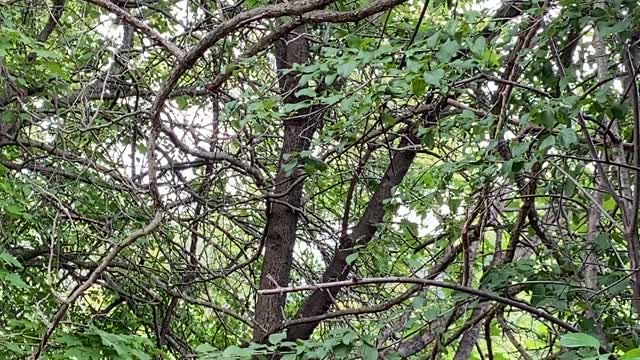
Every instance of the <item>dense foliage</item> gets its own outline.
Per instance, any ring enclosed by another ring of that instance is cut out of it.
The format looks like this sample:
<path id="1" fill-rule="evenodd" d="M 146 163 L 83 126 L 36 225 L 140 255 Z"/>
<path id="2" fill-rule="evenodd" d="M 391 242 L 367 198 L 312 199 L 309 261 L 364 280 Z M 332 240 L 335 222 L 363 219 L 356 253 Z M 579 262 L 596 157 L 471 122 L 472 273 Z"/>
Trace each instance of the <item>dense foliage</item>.
<path id="1" fill-rule="evenodd" d="M 0 359 L 403 359 L 640 359 L 640 243 L 637 224 L 640 205 L 640 110 L 637 74 L 640 70 L 640 8 L 635 0 L 425 0 L 421 1 L 229 0 L 2 0 L 0 7 L 0 299 Z"/>

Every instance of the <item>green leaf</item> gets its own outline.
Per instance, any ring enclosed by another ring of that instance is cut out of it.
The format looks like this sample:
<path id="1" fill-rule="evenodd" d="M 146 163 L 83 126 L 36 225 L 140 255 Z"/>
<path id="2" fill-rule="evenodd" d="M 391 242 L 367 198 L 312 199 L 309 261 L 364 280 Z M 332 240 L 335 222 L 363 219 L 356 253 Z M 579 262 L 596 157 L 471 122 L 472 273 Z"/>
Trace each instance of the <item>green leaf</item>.
<path id="1" fill-rule="evenodd" d="M 603 250 L 607 249 L 611 247 L 611 242 L 610 238 L 608 234 L 604 232 L 599 232 L 597 236 L 593 239 L 593 242 L 598 250 Z"/>
<path id="2" fill-rule="evenodd" d="M 111 348 L 116 351 L 119 356 L 125 356 L 129 354 L 129 350 L 126 343 L 126 339 L 121 335 L 108 333 L 104 331 L 98 329 L 94 329 L 93 332 L 99 336 L 103 344 L 104 345 Z"/>
<path id="3" fill-rule="evenodd" d="M 17 344 L 8 342 L 0 342 L 0 346 L 1 346 L 5 349 L 10 351 L 11 352 L 22 355 L 25 355 L 30 353 L 29 351 L 22 348 Z"/>
<path id="4" fill-rule="evenodd" d="M 640 360 L 640 348 L 636 348 L 628 351 L 621 357 L 621 360 Z"/>
<path id="5" fill-rule="evenodd" d="M 336 359 L 343 359 L 348 357 L 351 352 L 353 348 L 353 346 L 348 344 L 340 343 L 333 348 L 333 355 L 334 355 Z"/>
<path id="6" fill-rule="evenodd" d="M 143 144 L 141 143 L 136 145 L 136 150 L 141 153 L 144 154 L 147 152 L 147 147 Z"/>
<path id="7" fill-rule="evenodd" d="M 6 273 L 3 277 L 5 281 L 6 281 L 11 285 L 17 288 L 24 289 L 28 288 L 28 286 L 21 278 L 19 274 L 15 273 Z"/>
<path id="8" fill-rule="evenodd" d="M 286 332 L 281 332 L 279 333 L 271 334 L 268 339 L 270 343 L 274 345 L 278 344 L 284 340 L 287 336 Z"/>
<path id="9" fill-rule="evenodd" d="M 426 45 L 431 48 L 435 48 L 436 46 L 439 42 L 440 36 L 440 32 L 436 31 L 438 32 L 436 32 L 428 38 L 426 40 Z"/>
<path id="10" fill-rule="evenodd" d="M 198 345 L 195 349 L 196 352 L 201 353 L 205 353 L 214 352 L 218 350 L 209 344 L 205 343 Z"/>
<path id="11" fill-rule="evenodd" d="M 560 91 L 563 91 L 568 88 L 568 87 L 570 83 L 573 79 L 570 77 L 565 77 L 567 76 L 563 77 L 559 80 L 559 87 Z"/>
<path id="12" fill-rule="evenodd" d="M 514 162 L 513 159 L 509 159 L 509 160 L 503 162 L 502 165 L 501 170 L 504 175 L 509 175 L 513 173 L 512 167 Z"/>
<path id="13" fill-rule="evenodd" d="M 295 159 L 293 160 L 288 162 L 282 165 L 282 168 L 284 172 L 288 175 L 292 174 L 295 169 L 296 169 L 298 165 L 298 161 Z"/>
<path id="14" fill-rule="evenodd" d="M 605 354 L 601 354 L 596 356 L 588 357 L 583 358 L 582 360 L 608 360 L 611 354 L 609 353 Z"/>
<path id="15" fill-rule="evenodd" d="M 624 120 L 628 111 L 628 107 L 626 105 L 615 103 L 611 108 L 611 113 L 614 119 L 619 120 Z"/>
<path id="16" fill-rule="evenodd" d="M 442 69 L 437 69 L 429 71 L 428 71 L 424 73 L 423 77 L 426 83 L 435 86 L 439 86 L 440 84 L 440 80 L 444 77 L 445 73 L 446 72 Z"/>
<path id="17" fill-rule="evenodd" d="M 310 174 L 313 174 L 327 170 L 328 166 L 326 163 L 319 159 L 311 156 L 304 158 L 304 163 L 305 171 Z"/>
<path id="18" fill-rule="evenodd" d="M 68 349 L 64 352 L 64 356 L 70 359 L 85 360 L 91 360 L 95 359 L 96 360 L 104 358 L 99 349 L 95 349 L 90 347 L 76 347 Z"/>
<path id="19" fill-rule="evenodd" d="M 574 144 L 578 143 L 578 139 L 575 130 L 572 128 L 565 128 L 560 131 L 558 137 L 559 135 L 560 144 L 565 147 L 569 147 Z"/>
<path id="20" fill-rule="evenodd" d="M 574 195 L 575 193 L 576 188 L 576 184 L 572 181 L 567 181 L 564 183 L 563 190 L 563 195 L 567 197 L 570 197 Z"/>
<path id="21" fill-rule="evenodd" d="M 187 108 L 189 104 L 188 99 L 189 101 L 189 97 L 185 96 L 179 96 L 181 97 L 177 97 L 175 100 L 180 110 L 183 110 Z"/>
<path id="22" fill-rule="evenodd" d="M 448 34 L 453 37 L 455 35 L 458 28 L 459 22 L 454 18 L 450 18 L 450 20 L 448 20 L 445 26 L 445 29 Z"/>
<path id="23" fill-rule="evenodd" d="M 426 82 L 421 78 L 414 78 L 411 84 L 414 95 L 418 96 L 419 97 L 423 95 L 424 95 L 426 87 Z"/>
<path id="24" fill-rule="evenodd" d="M 23 218 L 25 214 L 24 209 L 23 207 L 17 204 L 13 203 L 7 203 L 9 204 L 5 204 L 4 209 L 7 213 L 9 215 L 13 217 L 18 219 L 22 219 Z"/>
<path id="25" fill-rule="evenodd" d="M 416 309 L 422 308 L 426 303 L 426 299 L 422 296 L 416 296 L 413 301 L 412 304 L 413 308 Z"/>
<path id="26" fill-rule="evenodd" d="M 349 330 L 345 332 L 342 338 L 342 342 L 347 345 L 352 344 L 355 339 L 355 334 L 351 331 Z"/>
<path id="27" fill-rule="evenodd" d="M 50 62 L 46 64 L 46 67 L 51 74 L 63 79 L 64 79 L 68 78 L 68 74 L 65 72 L 60 64 L 55 62 Z"/>
<path id="28" fill-rule="evenodd" d="M 348 265 L 352 265 L 358 258 L 358 253 L 353 253 L 349 255 L 348 255 L 345 260 Z"/>
<path id="29" fill-rule="evenodd" d="M 524 154 L 526 153 L 529 148 L 530 144 L 529 142 L 523 142 L 513 143 L 513 141 L 510 145 L 513 158 L 514 157 L 519 157 Z"/>
<path id="30" fill-rule="evenodd" d="M 352 61 L 346 61 L 348 62 L 342 64 L 337 67 L 337 74 L 342 77 L 348 77 L 358 65 L 359 64 L 355 61 L 351 60 Z"/>
<path id="31" fill-rule="evenodd" d="M 583 333 L 570 333 L 561 336 L 560 341 L 561 346 L 569 348 L 587 347 L 597 349 L 600 347 L 600 343 L 598 339 L 590 335 Z"/>
<path id="32" fill-rule="evenodd" d="M 16 117 L 13 111 L 5 110 L 3 110 L 0 116 L 0 121 L 3 123 L 12 123 L 15 119 Z"/>
<path id="33" fill-rule="evenodd" d="M 22 268 L 22 264 L 12 255 L 6 252 L 0 252 L 0 262 L 4 263 L 4 264 L 13 266 L 21 269 Z"/>
<path id="34" fill-rule="evenodd" d="M 539 124 L 543 125 L 544 127 L 549 129 L 554 127 L 556 123 L 556 119 L 554 111 L 553 111 L 549 109 L 546 109 L 541 112 L 537 118 Z"/>
<path id="35" fill-rule="evenodd" d="M 412 56 L 408 56 L 406 60 L 406 68 L 408 72 L 413 73 L 419 72 L 422 66 L 422 61 L 419 59 Z"/>
<path id="36" fill-rule="evenodd" d="M 223 355 L 226 356 L 231 357 L 250 358 L 254 353 L 252 350 L 238 347 L 239 346 L 232 345 L 224 350 Z"/>
<path id="37" fill-rule="evenodd" d="M 542 151 L 554 146 L 556 142 L 555 136 L 551 135 L 547 137 L 546 137 L 539 146 L 539 150 Z"/>
<path id="38" fill-rule="evenodd" d="M 612 34 L 617 34 L 626 30 L 631 26 L 631 22 L 629 17 L 628 17 L 622 21 L 615 22 L 613 25 L 609 26 L 604 26 L 599 24 L 599 28 L 600 36 L 604 38 Z"/>
<path id="39" fill-rule="evenodd" d="M 357 97 L 355 96 L 350 96 L 352 97 L 348 97 L 342 101 L 341 101 L 340 105 L 340 109 L 343 111 L 347 112 L 351 110 L 357 99 Z"/>
<path id="40" fill-rule="evenodd" d="M 285 114 L 293 112 L 302 109 L 306 108 L 310 106 L 310 104 L 306 102 L 297 102 L 295 103 L 288 103 L 283 106 L 282 110 Z"/>
<path id="41" fill-rule="evenodd" d="M 486 39 L 482 36 L 478 36 L 480 37 L 476 38 L 472 45 L 470 49 L 475 56 L 482 58 L 486 49 Z"/>
<path id="42" fill-rule="evenodd" d="M 365 342 L 363 342 L 361 349 L 361 355 L 363 360 L 377 360 L 378 358 L 378 351 L 376 347 L 369 344 Z"/>
<path id="43" fill-rule="evenodd" d="M 69 347 L 76 346 L 81 346 L 82 344 L 81 338 L 67 333 L 61 335 L 56 337 L 56 341 L 64 344 Z"/>
<path id="44" fill-rule="evenodd" d="M 309 74 L 304 74 L 301 76 L 300 77 L 299 82 L 299 86 L 302 87 L 307 86 L 308 82 L 315 77 L 315 73 L 311 73 Z"/>
<path id="45" fill-rule="evenodd" d="M 341 94 L 337 94 L 330 96 L 321 98 L 322 103 L 329 105 L 333 105 L 339 102 L 343 97 L 343 95 Z"/>
<path id="46" fill-rule="evenodd" d="M 59 54 L 42 48 L 36 48 L 32 49 L 32 52 L 36 54 L 38 58 L 56 59 L 60 59 L 63 57 Z"/>
<path id="47" fill-rule="evenodd" d="M 460 47 L 458 43 L 454 40 L 449 40 L 441 46 L 436 54 L 437 59 L 442 63 L 446 63 L 450 62 L 452 58 L 456 55 Z"/>
<path id="48" fill-rule="evenodd" d="M 140 360 L 151 360 L 151 357 L 146 353 L 138 349 L 134 348 L 130 348 L 129 350 L 130 354 L 134 356 Z"/>
<path id="49" fill-rule="evenodd" d="M 315 97 L 316 95 L 316 93 L 314 89 L 310 88 L 306 88 L 296 92 L 295 95 L 297 97 Z"/>
<path id="50" fill-rule="evenodd" d="M 337 77 L 337 73 L 331 73 L 326 75 L 324 81 L 326 85 L 332 85 Z"/>

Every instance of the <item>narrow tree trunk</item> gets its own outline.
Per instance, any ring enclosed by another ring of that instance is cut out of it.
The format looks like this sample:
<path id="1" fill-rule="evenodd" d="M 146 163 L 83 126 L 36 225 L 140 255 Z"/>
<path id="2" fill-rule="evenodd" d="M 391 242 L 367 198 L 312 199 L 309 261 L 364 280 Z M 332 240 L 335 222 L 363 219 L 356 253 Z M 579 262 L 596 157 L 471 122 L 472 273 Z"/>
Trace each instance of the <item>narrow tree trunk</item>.
<path id="1" fill-rule="evenodd" d="M 289 284 L 296 234 L 297 224 L 304 181 L 295 181 L 302 175 L 296 171 L 290 174 L 284 171 L 282 166 L 287 162 L 288 156 L 293 155 L 309 148 L 311 139 L 319 125 L 321 115 L 311 115 L 314 109 L 303 110 L 284 122 L 284 137 L 280 154 L 279 169 L 275 181 L 275 193 L 287 194 L 271 204 L 266 231 L 264 256 L 260 281 L 260 289 L 268 289 Z M 298 38 L 289 42 L 284 39 L 277 46 L 276 63 L 280 78 L 280 89 L 286 103 L 294 103 L 300 101 L 294 94 L 298 84 L 298 77 L 291 74 L 281 73 L 296 63 L 305 63 L 309 56 L 309 44 L 305 38 L 297 35 L 305 30 L 303 26 L 291 35 Z M 285 293 L 275 295 L 258 295 L 256 302 L 255 323 L 253 340 L 260 343 L 271 333 L 280 327 L 284 318 Z"/>

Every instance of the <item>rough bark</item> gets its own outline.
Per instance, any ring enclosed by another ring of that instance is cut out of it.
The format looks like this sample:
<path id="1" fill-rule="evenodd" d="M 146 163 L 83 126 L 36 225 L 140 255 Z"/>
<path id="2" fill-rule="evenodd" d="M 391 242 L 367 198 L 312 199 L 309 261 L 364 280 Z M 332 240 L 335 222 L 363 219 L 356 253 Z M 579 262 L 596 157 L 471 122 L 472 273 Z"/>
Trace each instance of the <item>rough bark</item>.
<path id="1" fill-rule="evenodd" d="M 596 171 L 596 176 L 595 176 L 598 186 L 597 190 L 592 192 L 592 196 L 596 204 L 589 208 L 588 214 L 587 245 L 587 254 L 583 271 L 583 277 L 586 287 L 592 290 L 597 290 L 597 282 L 598 260 L 595 251 L 595 240 L 598 234 L 601 215 L 600 209 L 602 206 L 604 188 L 600 179 L 601 175 Z"/>
<path id="2" fill-rule="evenodd" d="M 469 359 L 474 348 L 480 336 L 480 331 L 483 326 L 484 322 L 479 322 L 481 323 L 476 324 L 465 332 L 461 339 L 455 354 L 454 356 L 454 360 L 465 360 Z M 479 307 L 472 312 L 471 319 L 476 317 L 483 312 L 491 304 L 485 303 Z"/>
<path id="3" fill-rule="evenodd" d="M 480 336 L 480 331 L 485 321 L 481 321 L 464 332 L 454 356 L 454 360 L 468 360 Z M 481 314 L 485 313 L 488 308 L 490 307 L 491 303 L 485 302 L 477 305 L 473 310 L 471 315 L 467 321 L 478 318 Z M 475 260 L 477 253 L 477 241 L 471 252 L 473 256 L 469 259 L 471 264 Z M 502 258 L 494 255 L 494 262 Z M 477 237 L 479 237 L 478 233 Z"/>
<path id="4" fill-rule="evenodd" d="M 640 172 L 635 171 L 635 179 L 634 188 L 631 201 L 628 208 L 629 214 L 629 224 L 625 226 L 625 239 L 627 240 L 629 256 L 631 260 L 631 270 L 633 273 L 633 278 L 634 302 L 637 312 L 640 313 L 640 271 L 640 245 L 638 229 L 638 214 L 640 207 Z M 632 50 L 628 50 L 625 55 L 626 61 L 626 67 L 629 74 L 627 84 L 629 91 L 628 101 L 631 106 L 633 115 L 633 142 L 634 146 L 633 157 L 633 165 L 637 168 L 640 164 L 640 103 L 636 75 L 637 63 L 632 54 Z M 628 188 L 628 195 L 631 195 L 631 190 Z M 629 174 L 625 170 L 623 174 Z M 625 160 L 623 155 L 621 161 Z"/>
<path id="5" fill-rule="evenodd" d="M 268 223 L 266 230 L 265 250 L 260 279 L 260 289 L 266 289 L 289 284 L 299 211 L 304 181 L 295 181 L 302 175 L 298 172 L 288 173 L 284 171 L 282 165 L 287 162 L 289 156 L 309 148 L 311 139 L 319 125 L 320 115 L 309 115 L 314 110 L 306 110 L 284 121 L 284 137 L 280 153 L 279 170 L 275 180 L 275 193 L 286 193 L 286 195 L 271 204 Z M 253 340 L 260 343 L 271 333 L 281 327 L 284 317 L 285 294 L 257 296 Z M 294 41 L 281 40 L 276 48 L 276 65 L 279 73 L 297 63 L 305 63 L 309 56 L 309 44 L 305 38 L 299 36 Z M 294 103 L 300 100 L 294 94 L 299 79 L 291 74 L 280 74 L 279 86 L 285 102 Z M 305 31 L 302 26 L 297 32 Z"/>

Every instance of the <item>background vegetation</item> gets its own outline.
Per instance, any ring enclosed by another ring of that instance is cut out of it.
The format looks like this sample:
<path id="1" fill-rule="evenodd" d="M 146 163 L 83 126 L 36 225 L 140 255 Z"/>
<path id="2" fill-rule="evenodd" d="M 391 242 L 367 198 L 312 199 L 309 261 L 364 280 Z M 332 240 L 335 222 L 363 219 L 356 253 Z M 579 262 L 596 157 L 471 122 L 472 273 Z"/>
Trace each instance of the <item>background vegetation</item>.
<path id="1" fill-rule="evenodd" d="M 640 244 L 637 231 L 640 202 L 640 112 L 637 74 L 640 70 L 640 8 L 635 0 L 505 0 L 501 3 L 471 0 L 303 0 L 270 2 L 266 0 L 2 0 L 0 10 L 0 358 L 5 359 L 400 359 L 640 359 Z"/>

